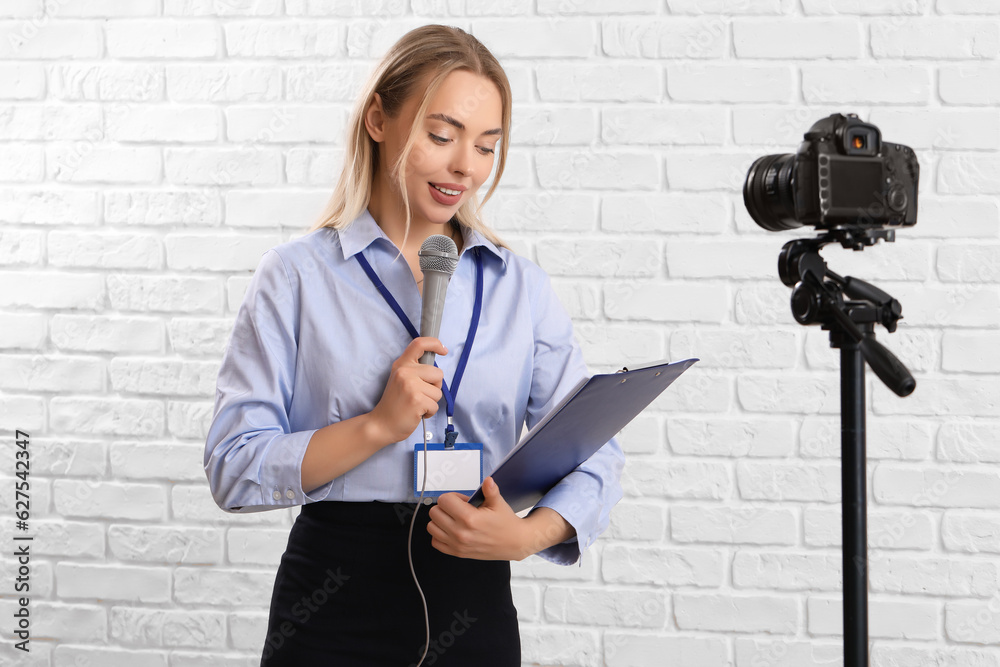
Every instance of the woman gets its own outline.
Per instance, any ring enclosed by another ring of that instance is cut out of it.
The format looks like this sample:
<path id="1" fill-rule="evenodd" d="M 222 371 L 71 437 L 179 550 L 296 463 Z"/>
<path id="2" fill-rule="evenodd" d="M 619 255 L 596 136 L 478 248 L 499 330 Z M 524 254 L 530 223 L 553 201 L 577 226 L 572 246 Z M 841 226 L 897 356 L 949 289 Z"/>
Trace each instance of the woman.
<path id="1" fill-rule="evenodd" d="M 571 565 L 608 525 L 610 509 L 621 498 L 622 451 L 614 439 L 559 483 L 524 518 L 512 512 L 490 477 L 484 480 L 485 503 L 473 508 L 462 493 L 443 493 L 432 507 L 416 503 L 414 443 L 444 441 L 446 431 L 456 430 L 459 443 L 482 443 L 482 471 L 492 471 L 519 439 L 523 425 L 537 422 L 587 372 L 569 320 L 541 269 L 511 253 L 481 221 L 477 193 L 500 156 L 496 176 L 483 201 L 493 194 L 505 165 L 511 125 L 511 91 L 501 65 L 477 39 L 455 27 L 427 26 L 411 31 L 390 49 L 361 95 L 351 120 L 343 170 L 326 212 L 308 234 L 265 252 L 244 298 L 219 372 L 215 411 L 206 444 L 205 467 L 215 501 L 227 512 L 249 512 L 304 505 L 294 523 L 275 580 L 262 665 L 521 665 L 517 618 L 510 594 L 510 562 L 535 553 L 552 562 Z M 422 276 L 417 251 L 432 233 L 453 238 L 461 256 L 447 292 L 440 338 L 410 336 L 403 320 L 420 321 Z M 437 354 L 437 367 L 418 363 L 427 351 Z"/>

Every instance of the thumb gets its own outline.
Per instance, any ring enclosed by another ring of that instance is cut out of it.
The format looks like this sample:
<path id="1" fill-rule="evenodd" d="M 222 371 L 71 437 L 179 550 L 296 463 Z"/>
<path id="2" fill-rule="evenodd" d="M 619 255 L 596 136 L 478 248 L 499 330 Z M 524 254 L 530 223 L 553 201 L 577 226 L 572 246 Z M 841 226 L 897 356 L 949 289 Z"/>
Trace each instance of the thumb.
<path id="1" fill-rule="evenodd" d="M 498 486 L 492 477 L 487 477 L 483 484 L 483 490 L 486 501 L 491 503 L 498 501 L 504 501 L 499 491 Z"/>

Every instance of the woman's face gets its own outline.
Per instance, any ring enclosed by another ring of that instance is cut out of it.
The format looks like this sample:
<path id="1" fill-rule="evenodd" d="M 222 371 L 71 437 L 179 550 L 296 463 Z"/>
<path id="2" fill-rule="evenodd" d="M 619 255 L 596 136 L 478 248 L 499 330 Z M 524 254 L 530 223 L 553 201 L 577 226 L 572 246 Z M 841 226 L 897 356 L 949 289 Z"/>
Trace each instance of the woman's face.
<path id="1" fill-rule="evenodd" d="M 464 70 L 457 70 L 448 75 L 430 100 L 426 115 L 417 126 L 415 141 L 405 168 L 405 183 L 413 220 L 444 224 L 453 217 L 461 205 L 475 193 L 491 173 L 502 126 L 502 102 L 498 87 L 488 79 Z M 379 168 L 391 166 L 404 146 L 420 100 L 420 95 L 412 95 L 404 104 L 397 118 L 385 118 L 381 139 L 372 134 L 386 160 Z"/>

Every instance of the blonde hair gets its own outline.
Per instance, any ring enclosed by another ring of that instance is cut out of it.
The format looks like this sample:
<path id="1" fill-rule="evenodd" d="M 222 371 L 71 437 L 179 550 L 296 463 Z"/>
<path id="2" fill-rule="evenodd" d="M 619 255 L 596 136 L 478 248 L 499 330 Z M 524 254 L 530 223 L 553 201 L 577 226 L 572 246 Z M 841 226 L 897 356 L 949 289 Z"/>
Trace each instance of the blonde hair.
<path id="1" fill-rule="evenodd" d="M 326 207 L 309 231 L 325 227 L 344 229 L 363 212 L 370 200 L 379 162 L 379 146 L 369 135 L 365 123 L 365 115 L 376 93 L 380 96 L 385 114 L 395 118 L 412 94 L 419 94 L 417 86 L 430 76 L 406 142 L 396 163 L 391 166 L 389 176 L 396 180 L 400 192 L 406 193 L 404 168 L 418 136 L 416 131 L 425 115 L 431 98 L 445 78 L 455 70 L 465 70 L 484 77 L 497 85 L 502 100 L 502 131 L 496 175 L 481 203 L 475 193 L 461 205 L 454 217 L 459 224 L 475 230 L 498 246 L 506 246 L 480 217 L 481 208 L 492 196 L 503 172 L 507 159 L 511 120 L 512 94 L 506 75 L 498 61 L 478 39 L 458 28 L 440 25 L 428 25 L 411 30 L 393 45 L 370 77 L 354 108 L 349 122 L 346 150 L 341 174 Z M 407 234 L 411 218 L 409 199 L 404 196 Z"/>

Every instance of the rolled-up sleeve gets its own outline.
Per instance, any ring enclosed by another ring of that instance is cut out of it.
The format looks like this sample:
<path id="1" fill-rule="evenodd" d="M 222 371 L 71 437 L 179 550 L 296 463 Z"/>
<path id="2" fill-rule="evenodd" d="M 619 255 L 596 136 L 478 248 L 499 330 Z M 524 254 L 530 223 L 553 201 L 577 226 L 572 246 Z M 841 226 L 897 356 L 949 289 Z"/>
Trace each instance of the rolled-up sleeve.
<path id="1" fill-rule="evenodd" d="M 329 493 L 332 481 L 305 495 L 301 483 L 302 458 L 315 429 L 293 432 L 289 420 L 297 356 L 297 299 L 279 254 L 271 248 L 262 256 L 238 311 L 218 375 L 213 418 L 206 438 L 204 466 L 213 497 L 220 508 L 229 512 L 254 512 L 299 505 L 323 499 Z"/>
<path id="2" fill-rule="evenodd" d="M 617 440 L 613 438 L 560 481 L 535 506 L 548 507 L 559 513 L 576 530 L 576 535 L 568 540 L 541 551 L 537 555 L 551 562 L 566 565 L 577 563 L 584 552 L 609 525 L 611 508 L 622 498 L 621 475 L 624 464 L 624 454 Z M 581 350 L 574 337 L 571 321 L 551 286 L 546 275 L 533 308 L 535 327 L 535 344 L 531 390 L 528 406 L 527 427 L 531 427 L 544 416 L 583 378 L 589 376 Z"/>

